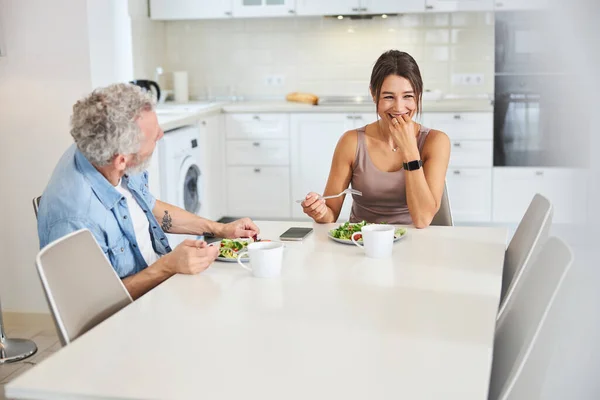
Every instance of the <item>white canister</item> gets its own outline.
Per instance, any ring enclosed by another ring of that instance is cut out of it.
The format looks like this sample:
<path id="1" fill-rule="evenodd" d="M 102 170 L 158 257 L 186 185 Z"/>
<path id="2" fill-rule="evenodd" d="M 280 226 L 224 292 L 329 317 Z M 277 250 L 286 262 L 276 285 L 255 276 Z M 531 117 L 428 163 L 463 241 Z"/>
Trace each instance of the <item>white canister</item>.
<path id="1" fill-rule="evenodd" d="M 173 77 L 174 97 L 175 102 L 181 103 L 185 103 L 189 101 L 188 84 L 188 75 L 186 71 L 177 71 L 173 73 Z"/>

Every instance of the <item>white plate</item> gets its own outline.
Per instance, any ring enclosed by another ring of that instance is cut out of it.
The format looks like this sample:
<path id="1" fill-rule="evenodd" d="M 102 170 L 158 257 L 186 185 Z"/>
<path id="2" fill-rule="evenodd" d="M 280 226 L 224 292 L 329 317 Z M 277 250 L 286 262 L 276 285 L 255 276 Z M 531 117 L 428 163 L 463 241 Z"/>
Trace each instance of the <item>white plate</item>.
<path id="1" fill-rule="evenodd" d="M 237 258 L 226 258 L 218 256 L 215 260 L 217 261 L 226 262 L 237 262 Z M 247 255 L 240 260 L 243 262 L 247 262 L 249 261 L 249 257 Z M 210 243 L 212 244 L 210 245 L 218 246 L 220 250 L 220 247 L 221 241 L 217 242 Z M 250 239 L 246 238 L 238 238 L 234 240 L 244 241 L 248 241 Z"/>
<path id="2" fill-rule="evenodd" d="M 336 238 L 331 235 L 331 232 L 328 231 L 328 237 L 332 240 L 340 243 L 347 244 L 355 244 L 351 241 L 353 240 Z M 402 235 L 398 236 L 395 234 L 394 238 L 394 242 L 396 242 L 407 236 L 408 231 L 404 231 L 406 232 Z M 363 241 L 358 241 L 361 242 Z"/>

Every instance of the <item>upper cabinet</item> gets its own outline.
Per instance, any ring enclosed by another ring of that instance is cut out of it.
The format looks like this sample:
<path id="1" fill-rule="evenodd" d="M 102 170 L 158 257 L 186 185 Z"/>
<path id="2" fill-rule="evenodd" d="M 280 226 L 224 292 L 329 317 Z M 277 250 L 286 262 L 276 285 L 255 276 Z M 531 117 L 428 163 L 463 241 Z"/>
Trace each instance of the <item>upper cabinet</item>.
<path id="1" fill-rule="evenodd" d="M 496 0 L 494 5 L 496 11 L 526 10 L 530 10 L 543 9 L 548 7 L 549 0 L 526 0 L 528 1 L 520 0 Z"/>
<path id="2" fill-rule="evenodd" d="M 425 9 L 425 0 L 331 0 L 327 1 L 319 0 L 296 0 L 296 14 L 306 16 L 313 15 L 317 16 L 322 15 L 343 15 L 366 14 L 386 14 L 417 12 L 423 12 Z"/>
<path id="3" fill-rule="evenodd" d="M 471 11 L 494 11 L 494 0 L 425 0 L 425 7 L 426 11 L 435 12 Z"/>
<path id="4" fill-rule="evenodd" d="M 359 0 L 330 0 L 326 1 L 320 0 L 296 0 L 296 14 L 303 16 L 341 15 L 346 15 L 359 14 L 361 11 L 361 5 Z"/>
<path id="5" fill-rule="evenodd" d="M 205 19 L 211 19 L 228 18 L 232 17 L 233 5 L 233 0 L 222 0 L 218 1 L 210 0 L 150 0 L 150 15 L 152 19 L 161 20 Z"/>
<path id="6" fill-rule="evenodd" d="M 368 14 L 383 14 L 387 13 L 391 14 L 400 13 L 406 13 L 423 12 L 425 9 L 425 0 L 361 0 L 361 11 Z"/>
<path id="7" fill-rule="evenodd" d="M 263 17 L 286 16 L 291 16 L 295 15 L 295 5 L 294 7 L 295 0 L 233 0 L 233 15 L 236 17 Z"/>

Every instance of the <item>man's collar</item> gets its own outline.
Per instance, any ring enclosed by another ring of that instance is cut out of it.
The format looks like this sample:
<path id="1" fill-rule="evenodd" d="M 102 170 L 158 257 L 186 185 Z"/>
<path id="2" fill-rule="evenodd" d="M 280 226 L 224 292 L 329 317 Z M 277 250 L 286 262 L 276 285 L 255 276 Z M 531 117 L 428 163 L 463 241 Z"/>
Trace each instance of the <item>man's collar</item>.
<path id="1" fill-rule="evenodd" d="M 77 148 L 75 152 L 75 156 L 76 164 L 91 186 L 96 195 L 102 203 L 107 209 L 111 209 L 121 200 L 122 196 L 110 182 L 101 174 Z M 126 179 L 126 175 L 122 178 Z"/>

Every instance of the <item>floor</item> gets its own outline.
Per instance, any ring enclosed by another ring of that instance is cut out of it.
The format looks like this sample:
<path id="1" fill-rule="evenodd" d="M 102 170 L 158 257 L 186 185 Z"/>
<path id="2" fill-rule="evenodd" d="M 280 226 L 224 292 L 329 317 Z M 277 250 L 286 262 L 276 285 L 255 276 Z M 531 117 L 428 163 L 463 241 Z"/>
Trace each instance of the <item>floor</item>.
<path id="1" fill-rule="evenodd" d="M 33 340 L 36 344 L 39 350 L 32 356 L 19 362 L 7 364 L 0 364 L 0 400 L 6 400 L 4 393 L 4 385 L 43 360 L 61 348 L 55 329 L 47 323 L 29 319 L 27 320 L 13 320 L 5 317 L 5 333 L 8 338 L 25 338 Z"/>

